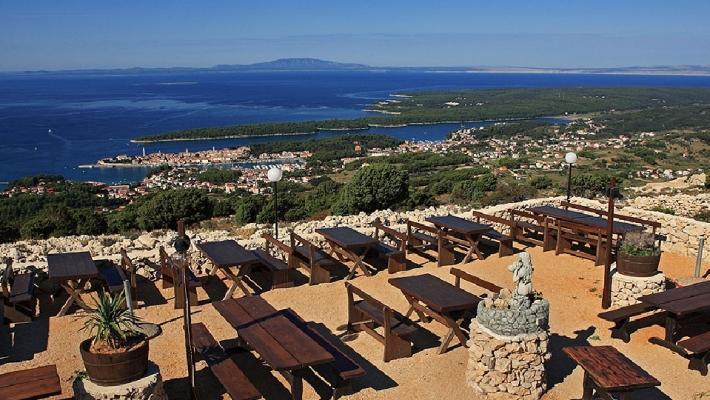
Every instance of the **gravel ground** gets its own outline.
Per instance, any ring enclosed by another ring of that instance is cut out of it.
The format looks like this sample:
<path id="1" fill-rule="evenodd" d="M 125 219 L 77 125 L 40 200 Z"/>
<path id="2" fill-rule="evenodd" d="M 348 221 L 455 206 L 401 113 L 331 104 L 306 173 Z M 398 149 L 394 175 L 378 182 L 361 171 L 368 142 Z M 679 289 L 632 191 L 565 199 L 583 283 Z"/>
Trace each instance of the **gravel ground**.
<path id="1" fill-rule="evenodd" d="M 582 372 L 561 353 L 561 347 L 589 343 L 595 345 L 612 344 L 661 381 L 660 388 L 643 392 L 638 399 L 692 399 L 695 393 L 710 392 L 710 379 L 687 369 L 687 360 L 661 347 L 648 343 L 648 337 L 663 335 L 660 325 L 644 328 L 634 333 L 629 344 L 609 338 L 608 324 L 598 318 L 603 270 L 589 261 L 567 255 L 554 256 L 554 252 L 543 253 L 538 247 L 530 250 L 535 268 L 533 283 L 535 290 L 541 291 L 551 304 L 551 343 L 552 357 L 547 366 L 549 390 L 544 399 L 579 399 L 582 391 Z M 438 342 L 445 329 L 436 322 L 422 324 L 425 330 L 416 336 L 416 348 L 413 357 L 383 363 L 383 347 L 373 338 L 365 334 L 346 336 L 341 347 L 367 370 L 367 376 L 354 381 L 354 392 L 348 399 L 479 399 L 463 382 L 468 351 L 459 345 L 441 356 L 436 353 Z M 64 298 L 60 296 L 55 304 L 44 298 L 41 304 L 42 316 L 31 323 L 13 326 L 11 335 L 4 327 L 0 339 L 3 350 L 0 357 L 10 355 L 0 361 L 0 373 L 53 363 L 57 364 L 64 391 L 64 398 L 71 394 L 71 376 L 83 368 L 78 347 L 87 334 L 81 331 L 81 311 L 59 318 L 46 316 L 55 315 Z M 145 280 L 139 287 L 139 299 L 149 304 L 136 312 L 146 320 L 162 324 L 163 334 L 151 342 L 150 357 L 161 369 L 167 392 L 171 399 L 188 399 L 181 311 L 172 309 L 172 289 L 164 290 Z M 322 330 L 342 336 L 342 326 L 346 320 L 346 291 L 341 281 L 314 286 L 305 285 L 265 292 L 262 296 L 277 308 L 292 308 L 305 319 L 319 323 Z M 235 346 L 235 332 L 209 304 L 209 299 L 220 299 L 227 287 L 216 278 L 210 278 L 198 292 L 201 305 L 194 308 L 193 322 L 204 322 L 225 347 Z M 270 373 L 248 352 L 235 357 L 239 365 L 248 366 L 248 373 L 268 399 L 288 399 L 286 381 L 279 375 Z M 491 256 L 484 260 L 458 266 L 468 272 L 505 287 L 513 287 L 512 277 L 505 267 L 513 262 L 515 255 L 503 258 Z M 407 305 L 402 294 L 387 283 L 388 273 L 381 272 L 373 277 L 355 277 L 353 283 L 400 312 L 406 311 Z M 692 274 L 694 259 L 672 254 L 663 254 L 661 269 L 672 279 Z M 200 399 L 228 398 L 208 370 L 200 362 L 197 373 Z M 398 275 L 433 274 L 453 283 L 449 268 L 437 268 L 435 264 L 417 256 L 410 256 L 417 267 Z M 304 399 L 317 399 L 327 395 L 323 385 L 308 383 L 304 384 Z M 480 289 L 464 283 L 464 288 L 478 294 L 484 293 Z"/>

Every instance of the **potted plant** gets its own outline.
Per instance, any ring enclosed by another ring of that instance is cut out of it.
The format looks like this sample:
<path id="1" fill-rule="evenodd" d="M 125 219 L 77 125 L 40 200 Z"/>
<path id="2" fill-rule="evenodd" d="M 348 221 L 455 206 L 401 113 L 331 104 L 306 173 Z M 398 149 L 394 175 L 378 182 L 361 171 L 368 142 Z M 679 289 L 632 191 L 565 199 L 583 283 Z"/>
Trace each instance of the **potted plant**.
<path id="1" fill-rule="evenodd" d="M 94 383 L 101 386 L 107 386 L 118 385 L 130 382 L 143 376 L 147 366 L 149 350 L 149 342 L 143 333 L 138 330 L 139 319 L 132 314 L 125 306 L 125 297 L 122 292 L 114 296 L 102 292 L 97 300 L 95 300 L 96 308 L 88 317 L 82 329 L 89 331 L 92 337 L 82 342 L 80 346 L 80 351 L 88 377 Z"/>
<path id="2" fill-rule="evenodd" d="M 655 246 L 655 238 L 653 234 L 645 232 L 632 232 L 625 235 L 620 246 L 617 256 L 617 271 L 622 274 L 631 276 L 644 277 L 654 276 L 658 271 L 660 260 L 661 251 L 659 247 Z"/>

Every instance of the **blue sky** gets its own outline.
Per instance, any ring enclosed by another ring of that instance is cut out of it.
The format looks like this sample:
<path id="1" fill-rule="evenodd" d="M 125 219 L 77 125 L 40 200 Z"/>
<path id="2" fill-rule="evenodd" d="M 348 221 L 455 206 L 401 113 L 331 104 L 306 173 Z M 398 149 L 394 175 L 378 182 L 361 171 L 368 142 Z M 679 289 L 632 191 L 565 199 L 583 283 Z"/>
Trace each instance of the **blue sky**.
<path id="1" fill-rule="evenodd" d="M 439 1 L 339 1 L 292 0 L 288 1 L 204 1 L 0 0 L 0 70 L 53 69 L 111 67 L 209 66 L 219 64 L 258 62 L 287 57 L 311 57 L 381 66 L 481 66 L 596 67 L 710 64 L 710 1 L 603 0 Z"/>

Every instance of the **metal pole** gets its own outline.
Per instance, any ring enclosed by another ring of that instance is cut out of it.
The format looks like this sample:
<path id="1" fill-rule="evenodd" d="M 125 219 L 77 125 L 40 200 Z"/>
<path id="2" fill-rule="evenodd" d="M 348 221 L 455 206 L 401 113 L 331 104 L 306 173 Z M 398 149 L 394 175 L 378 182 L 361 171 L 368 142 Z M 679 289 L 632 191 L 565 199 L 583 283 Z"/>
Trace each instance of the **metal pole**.
<path id="1" fill-rule="evenodd" d="M 129 280 L 125 279 L 123 282 L 124 291 L 125 295 L 125 299 L 127 304 L 128 309 L 131 315 L 134 315 L 133 303 L 132 299 L 131 288 Z"/>
<path id="2" fill-rule="evenodd" d="M 695 268 L 694 275 L 695 278 L 699 278 L 700 276 L 702 262 L 704 247 L 705 237 L 701 236 L 699 240 L 698 251 L 697 255 Z"/>
<path id="3" fill-rule="evenodd" d="M 274 181 L 274 214 L 275 236 L 278 240 L 278 196 L 277 181 Z"/>
<path id="4" fill-rule="evenodd" d="M 606 253 L 604 269 L 604 277 L 602 299 L 602 308 L 607 309 L 611 306 L 611 273 L 610 275 L 612 252 L 613 239 L 614 207 L 614 200 L 616 184 L 616 178 L 612 177 L 609 187 L 608 200 L 607 227 Z"/>
<path id="5" fill-rule="evenodd" d="M 194 366 L 195 362 L 191 334 L 191 314 L 190 305 L 188 269 L 189 267 L 187 259 L 187 250 L 189 247 L 189 240 L 186 235 L 183 221 L 178 221 L 178 240 L 188 243 L 184 246 L 181 246 L 178 253 L 179 257 L 180 276 L 179 279 L 182 286 L 183 296 L 184 301 L 183 312 L 186 357 L 188 373 L 188 380 L 190 387 L 190 398 L 193 400 L 197 399 L 195 380 L 195 371 Z"/>
<path id="6" fill-rule="evenodd" d="M 567 169 L 567 202 L 569 203 L 570 196 L 571 198 L 572 196 L 572 165 L 571 163 L 566 165 L 570 166 Z"/>

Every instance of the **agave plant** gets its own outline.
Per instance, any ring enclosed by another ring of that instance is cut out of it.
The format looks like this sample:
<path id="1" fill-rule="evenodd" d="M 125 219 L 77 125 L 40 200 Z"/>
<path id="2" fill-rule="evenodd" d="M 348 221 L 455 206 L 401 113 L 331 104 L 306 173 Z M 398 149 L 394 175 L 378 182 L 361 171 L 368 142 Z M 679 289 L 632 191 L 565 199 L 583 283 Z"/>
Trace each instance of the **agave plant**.
<path id="1" fill-rule="evenodd" d="M 137 324 L 141 321 L 136 317 L 125 307 L 125 296 L 122 291 L 119 295 L 112 296 L 106 293 L 101 293 L 98 299 L 95 299 L 95 309 L 84 323 L 82 330 L 88 330 L 93 337 L 93 344 L 104 343 L 113 348 L 117 348 L 126 342 L 129 337 L 139 334 L 137 330 Z"/>
<path id="2" fill-rule="evenodd" d="M 655 237 L 652 233 L 644 232 L 631 232 L 627 234 L 622 242 L 619 250 L 621 254 L 629 256 L 652 256 L 660 254 L 660 250 L 655 245 Z"/>

